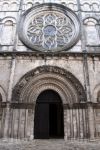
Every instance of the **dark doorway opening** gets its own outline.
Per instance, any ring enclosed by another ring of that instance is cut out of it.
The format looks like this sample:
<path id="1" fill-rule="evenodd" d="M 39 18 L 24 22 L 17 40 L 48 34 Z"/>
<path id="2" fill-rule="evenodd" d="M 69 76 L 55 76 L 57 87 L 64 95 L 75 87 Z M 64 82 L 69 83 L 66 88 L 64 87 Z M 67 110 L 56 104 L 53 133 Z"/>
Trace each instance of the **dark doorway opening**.
<path id="1" fill-rule="evenodd" d="M 61 99 L 58 93 L 52 90 L 47 90 L 43 92 L 42 92 L 37 99 L 35 110 L 34 128 L 34 138 L 37 139 L 41 139 L 58 138 L 64 138 L 64 131 L 63 114 L 63 107 Z"/>

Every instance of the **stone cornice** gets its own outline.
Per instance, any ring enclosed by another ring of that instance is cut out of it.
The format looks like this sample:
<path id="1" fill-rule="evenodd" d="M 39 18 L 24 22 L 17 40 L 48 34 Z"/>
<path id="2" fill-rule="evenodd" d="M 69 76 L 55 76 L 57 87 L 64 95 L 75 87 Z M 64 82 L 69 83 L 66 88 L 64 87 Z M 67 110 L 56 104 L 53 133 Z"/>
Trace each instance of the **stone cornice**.
<path id="1" fill-rule="evenodd" d="M 16 51 L 14 52 L 10 52 L 4 51 L 6 52 L 0 52 L 0 56 L 6 57 L 7 56 L 15 57 L 18 56 L 33 56 L 40 57 L 38 56 L 45 58 L 46 57 L 50 57 L 48 56 L 53 57 L 53 56 L 56 57 L 71 57 L 69 56 L 76 57 L 83 57 L 85 55 L 88 57 L 100 57 L 100 52 L 65 52 L 53 53 L 49 53 L 35 52 L 30 52 L 32 51 L 28 52 L 30 51 L 26 52 L 20 52 Z"/>

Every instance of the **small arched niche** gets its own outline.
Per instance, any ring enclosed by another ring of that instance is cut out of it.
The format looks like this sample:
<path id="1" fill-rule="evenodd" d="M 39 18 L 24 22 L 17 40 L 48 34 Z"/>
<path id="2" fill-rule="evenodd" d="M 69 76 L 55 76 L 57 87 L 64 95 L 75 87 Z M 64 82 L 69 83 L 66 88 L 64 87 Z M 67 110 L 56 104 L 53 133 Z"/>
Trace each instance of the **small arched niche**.
<path id="1" fill-rule="evenodd" d="M 15 29 L 15 24 L 12 20 L 12 17 L 10 21 L 10 17 L 9 19 L 5 18 L 2 22 L 2 29 L 1 40 L 1 44 L 4 45 L 12 45 L 14 41 Z"/>
<path id="2" fill-rule="evenodd" d="M 96 19 L 92 18 L 87 18 L 86 20 L 85 18 L 84 24 L 85 28 L 86 42 L 87 45 L 96 45 L 100 44 L 99 34 L 98 23 Z"/>

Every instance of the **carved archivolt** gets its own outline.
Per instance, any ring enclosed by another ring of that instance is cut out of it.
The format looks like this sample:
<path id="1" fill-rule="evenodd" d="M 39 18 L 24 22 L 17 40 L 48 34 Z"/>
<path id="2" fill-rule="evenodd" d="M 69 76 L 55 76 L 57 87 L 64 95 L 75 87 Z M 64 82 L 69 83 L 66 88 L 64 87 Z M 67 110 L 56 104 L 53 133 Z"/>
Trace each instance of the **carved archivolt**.
<path id="1" fill-rule="evenodd" d="M 48 66 L 37 67 L 36 69 L 29 72 L 23 76 L 13 90 L 12 100 L 15 102 L 30 103 L 36 102 L 37 98 L 42 91 L 49 89 L 56 91 L 60 96 L 63 102 L 63 104 L 67 104 L 68 103 L 70 104 L 82 102 L 86 101 L 86 95 L 84 90 L 82 86 L 78 80 L 70 73 L 65 70 L 58 67 Z"/>

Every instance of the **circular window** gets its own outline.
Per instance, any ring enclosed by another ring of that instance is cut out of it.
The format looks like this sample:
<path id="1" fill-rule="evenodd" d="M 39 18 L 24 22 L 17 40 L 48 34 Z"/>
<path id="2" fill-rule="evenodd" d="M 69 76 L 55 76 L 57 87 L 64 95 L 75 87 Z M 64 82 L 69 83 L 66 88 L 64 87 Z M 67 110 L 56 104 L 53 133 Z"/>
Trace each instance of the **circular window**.
<path id="1" fill-rule="evenodd" d="M 67 50 L 73 46 L 77 42 L 79 38 L 80 28 L 80 24 L 78 18 L 73 11 L 64 6 L 59 4 L 54 4 L 48 3 L 46 4 L 42 4 L 34 7 L 28 10 L 22 15 L 19 25 L 19 36 L 22 42 L 31 49 L 34 50 L 36 50 L 44 52 L 55 52 L 60 51 Z"/>

